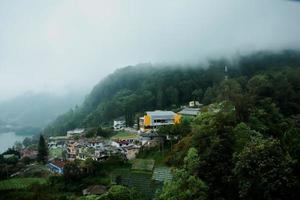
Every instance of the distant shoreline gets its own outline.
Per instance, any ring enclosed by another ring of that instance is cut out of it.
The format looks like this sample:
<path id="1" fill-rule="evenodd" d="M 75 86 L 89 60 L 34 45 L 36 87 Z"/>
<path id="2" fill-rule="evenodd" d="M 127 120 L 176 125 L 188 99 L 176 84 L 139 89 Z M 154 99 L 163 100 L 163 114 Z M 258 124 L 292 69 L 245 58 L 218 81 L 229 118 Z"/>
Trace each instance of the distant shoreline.
<path id="1" fill-rule="evenodd" d="M 5 152 L 8 148 L 12 148 L 14 146 L 15 142 L 21 142 L 21 144 L 26 137 L 30 137 L 34 136 L 34 134 L 30 135 L 19 135 L 12 131 L 8 132 L 0 132 L 0 153 L 1 153 Z"/>

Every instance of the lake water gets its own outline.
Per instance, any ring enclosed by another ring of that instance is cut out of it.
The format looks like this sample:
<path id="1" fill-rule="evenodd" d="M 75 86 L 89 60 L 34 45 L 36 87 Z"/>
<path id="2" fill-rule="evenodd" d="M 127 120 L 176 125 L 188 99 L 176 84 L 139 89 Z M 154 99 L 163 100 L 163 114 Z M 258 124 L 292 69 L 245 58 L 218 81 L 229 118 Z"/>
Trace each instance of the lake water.
<path id="1" fill-rule="evenodd" d="M 0 153 L 2 153 L 8 149 L 8 148 L 13 146 L 16 141 L 20 141 L 21 142 L 27 137 L 32 137 L 30 136 L 23 136 L 17 135 L 13 132 L 10 132 L 6 133 L 0 133 Z"/>

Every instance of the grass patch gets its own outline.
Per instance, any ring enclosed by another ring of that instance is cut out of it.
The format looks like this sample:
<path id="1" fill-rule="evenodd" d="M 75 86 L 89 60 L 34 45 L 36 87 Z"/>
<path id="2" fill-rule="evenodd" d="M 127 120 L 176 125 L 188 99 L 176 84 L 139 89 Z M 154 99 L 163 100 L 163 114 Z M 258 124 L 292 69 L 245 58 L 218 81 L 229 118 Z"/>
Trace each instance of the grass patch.
<path id="1" fill-rule="evenodd" d="M 52 158 L 62 158 L 62 156 L 63 150 L 61 148 L 57 148 L 55 149 L 50 149 L 49 152 L 49 157 Z"/>
<path id="2" fill-rule="evenodd" d="M 162 152 L 159 146 L 149 148 L 145 148 L 141 149 L 137 156 L 138 159 L 154 159 L 156 164 L 163 165 L 165 165 L 165 161 L 166 155 L 168 155 L 170 152 L 170 147 L 167 143 L 164 147 L 164 149 Z"/>
<path id="3" fill-rule="evenodd" d="M 27 168 L 22 172 L 21 172 L 19 176 L 23 178 L 27 178 L 25 177 L 31 178 L 35 177 L 40 178 L 42 177 L 45 178 L 49 177 L 49 169 L 44 165 L 39 164 L 36 164 L 32 165 L 27 166 Z"/>
<path id="4" fill-rule="evenodd" d="M 103 175 L 101 176 L 87 177 L 82 180 L 82 185 L 85 187 L 87 187 L 91 185 L 105 185 L 107 186 L 111 184 L 111 177 L 110 177 L 106 175 Z"/>
<path id="5" fill-rule="evenodd" d="M 15 178 L 11 179 L 0 181 L 0 190 L 4 190 L 21 189 L 25 189 L 29 187 L 33 184 L 46 184 L 46 179 L 42 178 Z"/>
<path id="6" fill-rule="evenodd" d="M 132 139 L 136 139 L 140 136 L 138 134 L 126 132 L 118 132 L 118 133 L 110 138 L 113 140 L 123 140 Z"/>
<path id="7" fill-rule="evenodd" d="M 156 160 L 150 159 L 136 159 L 132 161 L 132 170 L 145 171 L 152 171 L 154 167 L 155 161 Z"/>

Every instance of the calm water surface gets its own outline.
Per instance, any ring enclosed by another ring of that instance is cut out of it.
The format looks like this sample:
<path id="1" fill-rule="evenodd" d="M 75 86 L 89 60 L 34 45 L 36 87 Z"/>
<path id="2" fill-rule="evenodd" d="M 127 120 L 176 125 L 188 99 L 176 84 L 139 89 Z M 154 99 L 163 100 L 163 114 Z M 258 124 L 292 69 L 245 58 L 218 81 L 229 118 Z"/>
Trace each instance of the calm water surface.
<path id="1" fill-rule="evenodd" d="M 20 141 L 21 142 L 27 137 L 32 137 L 30 136 L 23 136 L 17 135 L 13 132 L 10 132 L 6 133 L 0 133 L 0 153 L 2 153 L 8 149 L 8 148 L 13 146 L 16 141 Z"/>

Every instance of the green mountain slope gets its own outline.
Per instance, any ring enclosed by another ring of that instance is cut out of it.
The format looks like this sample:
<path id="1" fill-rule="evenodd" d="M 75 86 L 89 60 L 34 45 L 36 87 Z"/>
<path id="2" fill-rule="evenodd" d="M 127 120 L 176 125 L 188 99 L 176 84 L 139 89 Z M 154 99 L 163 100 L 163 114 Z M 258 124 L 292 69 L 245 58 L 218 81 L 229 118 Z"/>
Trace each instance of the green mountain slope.
<path id="1" fill-rule="evenodd" d="M 262 80 L 254 82 L 253 84 L 264 84 L 264 78 L 267 84 L 263 95 L 272 97 L 283 111 L 284 114 L 288 115 L 300 113 L 299 100 L 299 81 L 300 51 L 283 51 L 278 53 L 270 52 L 258 52 L 250 55 L 242 56 L 230 61 L 225 59 L 211 60 L 206 65 L 184 66 L 159 65 L 143 64 L 135 66 L 130 66 L 117 70 L 98 83 L 87 97 L 84 102 L 80 107 L 76 107 L 68 112 L 60 116 L 44 130 L 45 134 L 52 135 L 57 135 L 64 134 L 67 130 L 78 127 L 90 127 L 108 123 L 115 118 L 121 116 L 125 116 L 129 125 L 133 123 L 137 113 L 141 113 L 147 110 L 160 109 L 171 109 L 185 104 L 191 100 L 197 100 L 207 104 L 213 102 L 218 96 L 218 92 L 221 92 L 220 88 L 220 84 L 224 79 L 225 74 L 224 70 L 224 66 L 229 66 L 228 75 L 230 79 L 234 79 L 239 85 L 239 87 L 246 87 L 246 82 L 255 75 L 259 74 L 263 75 Z M 290 102 L 284 101 L 286 95 L 292 95 L 292 98 L 288 98 Z M 278 86 L 279 92 L 276 91 L 276 83 L 282 81 Z"/>

